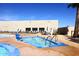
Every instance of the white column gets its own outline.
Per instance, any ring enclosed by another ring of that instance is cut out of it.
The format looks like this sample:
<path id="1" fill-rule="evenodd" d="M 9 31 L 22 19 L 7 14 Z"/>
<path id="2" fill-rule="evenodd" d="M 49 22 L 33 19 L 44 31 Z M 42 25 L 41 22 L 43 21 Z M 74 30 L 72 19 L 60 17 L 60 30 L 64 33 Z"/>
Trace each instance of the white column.
<path id="1" fill-rule="evenodd" d="M 32 27 L 30 27 L 31 29 L 32 32 Z"/>
<path id="2" fill-rule="evenodd" d="M 51 28 L 51 36 L 53 33 L 53 28 Z"/>
<path id="3" fill-rule="evenodd" d="M 39 27 L 37 27 L 37 32 L 39 32 Z"/>
<path id="4" fill-rule="evenodd" d="M 47 33 L 47 28 L 45 26 L 45 30 Z"/>

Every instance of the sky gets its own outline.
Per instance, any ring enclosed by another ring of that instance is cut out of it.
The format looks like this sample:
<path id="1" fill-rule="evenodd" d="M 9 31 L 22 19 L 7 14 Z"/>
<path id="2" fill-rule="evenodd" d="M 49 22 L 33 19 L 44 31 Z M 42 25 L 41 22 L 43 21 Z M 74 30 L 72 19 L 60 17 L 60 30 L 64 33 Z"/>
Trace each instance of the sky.
<path id="1" fill-rule="evenodd" d="M 70 8 L 66 7 L 68 6 L 68 4 L 62 3 L 0 3 L 0 21 L 7 21 L 12 20 L 10 21 L 15 20 L 15 21 L 20 20 L 58 20 L 59 22 L 59 27 L 70 26 L 74 26 L 75 22 L 76 10 L 76 8 Z"/>

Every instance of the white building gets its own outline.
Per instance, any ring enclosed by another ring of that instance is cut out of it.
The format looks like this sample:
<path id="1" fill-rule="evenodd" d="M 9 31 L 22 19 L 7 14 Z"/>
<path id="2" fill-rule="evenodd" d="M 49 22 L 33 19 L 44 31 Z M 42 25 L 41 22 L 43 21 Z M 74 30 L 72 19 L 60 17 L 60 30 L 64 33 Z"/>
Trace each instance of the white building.
<path id="1" fill-rule="evenodd" d="M 73 26 L 69 26 L 68 29 L 68 36 L 73 36 L 74 32 L 74 27 Z"/>
<path id="2" fill-rule="evenodd" d="M 74 26 L 66 26 L 68 27 L 64 27 L 58 28 L 58 33 L 64 35 L 73 36 L 74 32 Z"/>
<path id="3" fill-rule="evenodd" d="M 57 31 L 58 27 L 58 20 L 34 20 L 30 21 L 0 21 L 0 31 L 5 31 L 12 32 L 16 32 L 18 29 L 24 32 L 30 31 L 28 32 L 33 31 L 37 31 L 37 32 L 41 31 L 52 32 L 52 33 L 56 31 Z"/>

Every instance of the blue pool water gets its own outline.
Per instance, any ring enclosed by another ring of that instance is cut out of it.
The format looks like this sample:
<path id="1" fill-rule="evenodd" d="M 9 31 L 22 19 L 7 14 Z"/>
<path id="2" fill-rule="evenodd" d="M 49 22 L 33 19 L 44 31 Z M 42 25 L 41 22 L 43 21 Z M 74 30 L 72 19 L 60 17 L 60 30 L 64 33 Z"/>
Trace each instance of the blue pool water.
<path id="1" fill-rule="evenodd" d="M 15 35 L 5 34 L 0 34 L 0 38 L 4 38 L 13 37 Z"/>
<path id="2" fill-rule="evenodd" d="M 55 42 L 53 39 L 52 41 L 49 39 L 47 39 L 37 36 L 33 37 L 25 37 L 21 39 L 23 42 L 30 44 L 39 48 L 54 47 L 61 46 L 67 46 L 65 44 L 60 42 Z"/>
<path id="3" fill-rule="evenodd" d="M 14 46 L 4 43 L 0 43 L 0 56 L 19 56 L 20 53 L 18 49 Z"/>

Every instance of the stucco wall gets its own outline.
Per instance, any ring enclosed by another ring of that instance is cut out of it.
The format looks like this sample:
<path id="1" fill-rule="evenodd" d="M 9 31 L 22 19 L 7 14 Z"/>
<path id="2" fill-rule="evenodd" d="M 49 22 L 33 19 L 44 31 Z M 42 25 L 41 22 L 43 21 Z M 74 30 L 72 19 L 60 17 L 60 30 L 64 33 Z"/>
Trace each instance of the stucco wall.
<path id="1" fill-rule="evenodd" d="M 74 32 L 74 27 L 68 27 L 68 36 L 72 36 Z"/>
<path id="2" fill-rule="evenodd" d="M 28 27 L 32 28 L 37 27 L 37 28 L 44 27 L 47 32 L 47 27 L 49 32 L 50 31 L 52 27 L 52 31 L 54 28 L 54 30 L 58 29 L 58 21 L 56 20 L 37 20 L 39 21 L 34 20 L 32 21 L 0 21 L 0 31 L 17 31 L 17 29 L 21 29 L 21 31 L 25 31 L 25 28 L 29 28 Z"/>

